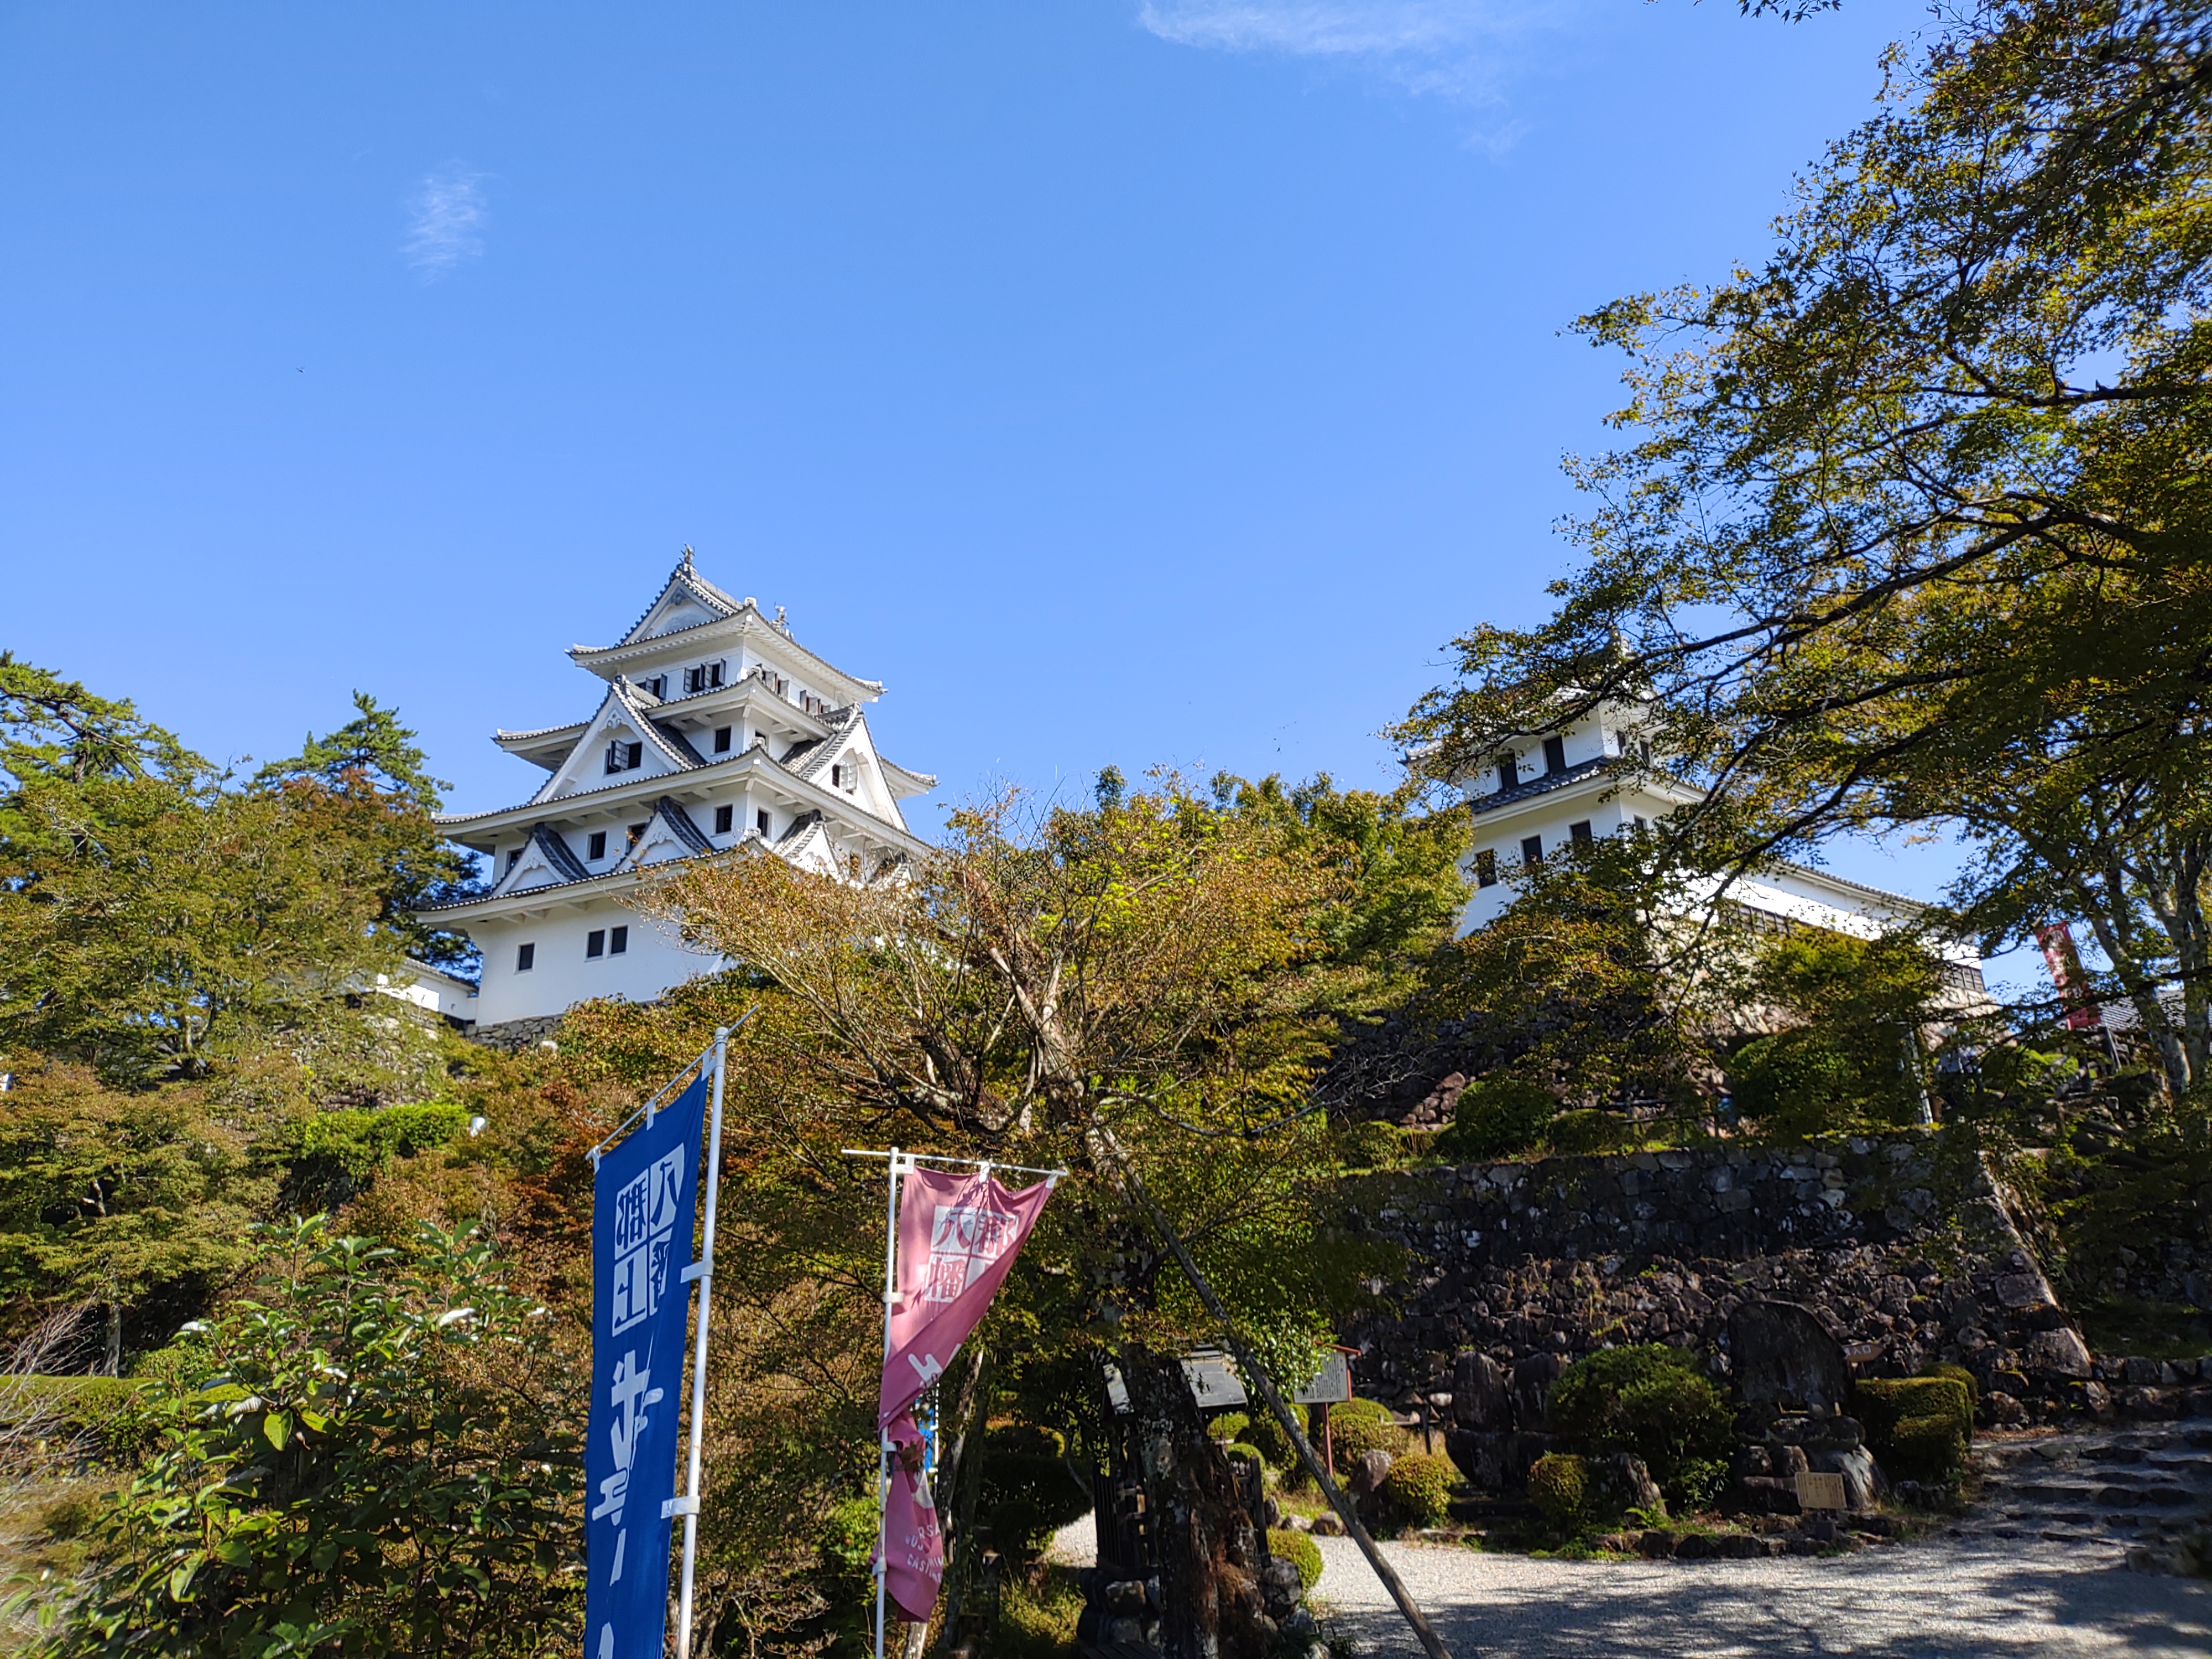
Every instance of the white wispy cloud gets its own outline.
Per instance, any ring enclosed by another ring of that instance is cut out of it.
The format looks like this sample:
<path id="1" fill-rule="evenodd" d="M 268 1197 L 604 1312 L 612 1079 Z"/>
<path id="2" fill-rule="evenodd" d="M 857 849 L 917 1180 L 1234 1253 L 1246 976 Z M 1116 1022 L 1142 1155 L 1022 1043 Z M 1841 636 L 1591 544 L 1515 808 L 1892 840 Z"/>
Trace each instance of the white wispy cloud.
<path id="1" fill-rule="evenodd" d="M 1410 90 L 1478 102 L 1495 97 L 1499 82 L 1517 64 L 1536 37 L 1566 21 L 1575 0 L 1139 0 L 1139 26 L 1165 40 L 1196 47 L 1242 52 L 1264 52 L 1337 61 L 1373 70 Z"/>
<path id="2" fill-rule="evenodd" d="M 409 223 L 400 247 L 403 256 L 427 283 L 440 279 L 464 260 L 479 257 L 483 250 L 483 232 L 487 216 L 482 175 L 453 162 L 428 174 L 408 199 Z"/>

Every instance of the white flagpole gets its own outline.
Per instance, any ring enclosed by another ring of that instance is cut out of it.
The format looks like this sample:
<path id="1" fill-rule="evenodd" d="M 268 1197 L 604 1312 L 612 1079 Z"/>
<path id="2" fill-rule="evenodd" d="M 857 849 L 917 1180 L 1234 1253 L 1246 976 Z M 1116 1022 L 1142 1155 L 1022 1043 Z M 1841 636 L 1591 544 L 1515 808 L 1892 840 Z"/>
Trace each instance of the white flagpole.
<path id="1" fill-rule="evenodd" d="M 888 1563 L 888 1512 L 890 1439 L 879 1425 L 879 1469 L 878 1479 L 879 1544 L 876 1565 L 875 1659 L 884 1659 L 886 1621 L 886 1586 Z M 891 1350 L 891 1317 L 896 1297 L 896 1258 L 898 1187 L 902 1167 L 899 1151 L 895 1146 L 890 1154 L 884 1302 L 884 1358 L 887 1365 Z"/>
<path id="2" fill-rule="evenodd" d="M 713 1052 L 714 1079 L 703 1224 L 700 1260 L 684 1270 L 684 1277 L 698 1284 L 698 1303 L 693 1362 L 686 1496 L 677 1501 L 684 1521 L 677 1646 L 678 1659 L 690 1659 L 701 1477 L 712 1277 L 716 1224 L 726 1047 L 731 1027 L 716 1030 Z"/>

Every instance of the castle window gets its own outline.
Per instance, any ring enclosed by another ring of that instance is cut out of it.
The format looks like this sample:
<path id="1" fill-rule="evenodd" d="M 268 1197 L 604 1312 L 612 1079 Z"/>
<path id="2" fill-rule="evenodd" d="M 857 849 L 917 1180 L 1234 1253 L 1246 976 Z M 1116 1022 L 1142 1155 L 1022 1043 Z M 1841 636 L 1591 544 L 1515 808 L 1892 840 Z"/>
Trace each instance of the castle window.
<path id="1" fill-rule="evenodd" d="M 1589 821 L 1581 821 L 1569 824 L 1570 837 L 1574 843 L 1585 844 L 1591 842 L 1593 839 L 1592 823 Z"/>
<path id="2" fill-rule="evenodd" d="M 665 699 L 667 679 L 666 675 L 658 675 L 640 682 L 641 687 L 657 699 Z"/>
<path id="3" fill-rule="evenodd" d="M 1516 758 L 1509 753 L 1498 762 L 1497 769 L 1499 788 L 1503 790 L 1510 790 L 1516 787 L 1519 781 Z"/>
<path id="4" fill-rule="evenodd" d="M 1649 826 L 1645 818 L 1642 815 L 1638 815 L 1633 817 L 1634 829 L 1640 834 L 1647 830 Z"/>
<path id="5" fill-rule="evenodd" d="M 587 845 L 587 861 L 596 861 L 605 858 L 606 848 L 606 832 L 599 830 L 589 835 Z"/>
<path id="6" fill-rule="evenodd" d="M 518 946 L 516 962 L 516 971 L 520 973 L 532 970 L 534 965 L 534 943 L 522 943 Z"/>
<path id="7" fill-rule="evenodd" d="M 605 941 L 605 930 L 594 929 L 586 933 L 586 953 L 587 959 L 599 957 L 604 954 Z"/>
<path id="8" fill-rule="evenodd" d="M 842 763 L 832 765 L 832 780 L 833 787 L 842 787 L 844 783 L 845 767 Z"/>
<path id="9" fill-rule="evenodd" d="M 757 832 L 765 838 L 771 834 L 772 819 L 769 810 L 763 809 L 757 811 L 756 818 Z"/>
<path id="10" fill-rule="evenodd" d="M 642 741 L 626 742 L 617 740 L 609 743 L 605 756 L 605 771 L 612 774 L 639 768 L 642 761 Z"/>
<path id="11" fill-rule="evenodd" d="M 1547 775 L 1563 773 L 1567 766 L 1563 737 L 1554 736 L 1545 738 L 1543 744 Z"/>
<path id="12" fill-rule="evenodd" d="M 724 684 L 725 662 L 715 661 L 684 670 L 684 688 L 686 695 L 693 695 L 720 687 Z"/>
<path id="13" fill-rule="evenodd" d="M 509 850 L 507 859 L 507 870 L 511 872 L 518 864 L 525 848 L 518 848 Z"/>
<path id="14" fill-rule="evenodd" d="M 641 823 L 628 826 L 626 831 L 626 848 L 635 848 L 647 827 L 646 823 Z"/>
<path id="15" fill-rule="evenodd" d="M 714 834 L 722 835 L 730 833 L 733 825 L 734 809 L 732 805 L 724 805 L 715 808 L 714 824 Z"/>
<path id="16" fill-rule="evenodd" d="M 621 955 L 626 953 L 629 930 L 626 926 L 614 927 L 611 931 L 609 944 L 610 955 Z"/>
<path id="17" fill-rule="evenodd" d="M 1542 859 L 1541 836 L 1532 836 L 1523 839 L 1520 844 L 1523 866 L 1534 866 L 1540 864 Z"/>
<path id="18" fill-rule="evenodd" d="M 1477 853 L 1475 860 L 1475 872 L 1478 887 L 1487 888 L 1498 884 L 1497 858 L 1494 850 L 1486 849 Z"/>
<path id="19" fill-rule="evenodd" d="M 714 729 L 713 739 L 713 751 L 719 754 L 728 752 L 732 747 L 733 728 L 725 726 Z"/>

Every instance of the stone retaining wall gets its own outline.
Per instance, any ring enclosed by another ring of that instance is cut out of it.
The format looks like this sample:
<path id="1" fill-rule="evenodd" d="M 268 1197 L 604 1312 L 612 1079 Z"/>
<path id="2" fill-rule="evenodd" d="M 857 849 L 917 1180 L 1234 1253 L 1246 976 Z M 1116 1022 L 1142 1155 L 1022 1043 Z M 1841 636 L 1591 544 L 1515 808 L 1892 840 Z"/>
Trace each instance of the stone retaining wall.
<path id="1" fill-rule="evenodd" d="M 531 1018 L 477 1026 L 468 1033 L 470 1040 L 483 1046 L 510 1052 L 533 1048 L 554 1036 L 563 1017 L 553 1015 Z"/>
<path id="2" fill-rule="evenodd" d="M 1407 1406 L 1452 1391 L 1457 1355 L 1475 1349 L 1510 1372 L 1537 1356 L 1556 1356 L 1540 1370 L 1605 1346 L 1658 1340 L 1713 1353 L 1723 1375 L 1731 1370 L 1727 1318 L 1747 1298 L 1790 1300 L 1812 1309 L 1861 1375 L 1905 1375 L 1936 1359 L 1963 1363 L 1982 1381 L 1985 1414 L 2002 1421 L 2108 1409 L 2111 1398 L 2072 1320 L 2057 1300 L 1984 1158 L 1936 1130 L 1798 1151 L 1717 1149 L 1462 1166 L 1362 1176 L 1352 1188 L 1356 1226 L 1404 1249 L 1402 1279 L 1382 1287 L 1385 1306 L 1353 1320 L 1345 1337 L 1362 1350 L 1354 1369 L 1360 1391 Z"/>

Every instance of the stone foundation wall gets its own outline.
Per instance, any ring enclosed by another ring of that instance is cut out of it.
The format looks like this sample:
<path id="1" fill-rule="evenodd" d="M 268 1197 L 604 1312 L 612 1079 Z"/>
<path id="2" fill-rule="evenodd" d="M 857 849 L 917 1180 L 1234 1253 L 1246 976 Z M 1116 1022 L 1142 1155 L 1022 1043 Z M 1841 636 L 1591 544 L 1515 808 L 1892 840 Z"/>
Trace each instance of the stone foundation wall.
<path id="1" fill-rule="evenodd" d="M 513 1052 L 530 1048 L 552 1038 L 561 1022 L 562 1015 L 550 1015 L 476 1026 L 469 1034 L 470 1040 L 486 1047 Z"/>
<path id="2" fill-rule="evenodd" d="M 1935 1359 L 1963 1363 L 1981 1380 L 1986 1415 L 2008 1421 L 2107 1408 L 2110 1395 L 1982 1157 L 1932 1131 L 1805 1151 L 1721 1149 L 1462 1166 L 1362 1177 L 1352 1189 L 1357 1226 L 1405 1250 L 1402 1279 L 1382 1288 L 1384 1308 L 1356 1318 L 1344 1335 L 1362 1350 L 1354 1369 L 1359 1391 L 1408 1407 L 1452 1393 L 1459 1354 L 1477 1350 L 1509 1373 L 1545 1374 L 1597 1347 L 1657 1340 L 1711 1353 L 1723 1376 L 1732 1370 L 1728 1316 L 1747 1299 L 1796 1301 L 1812 1310 L 1861 1376 L 1906 1375 Z"/>

